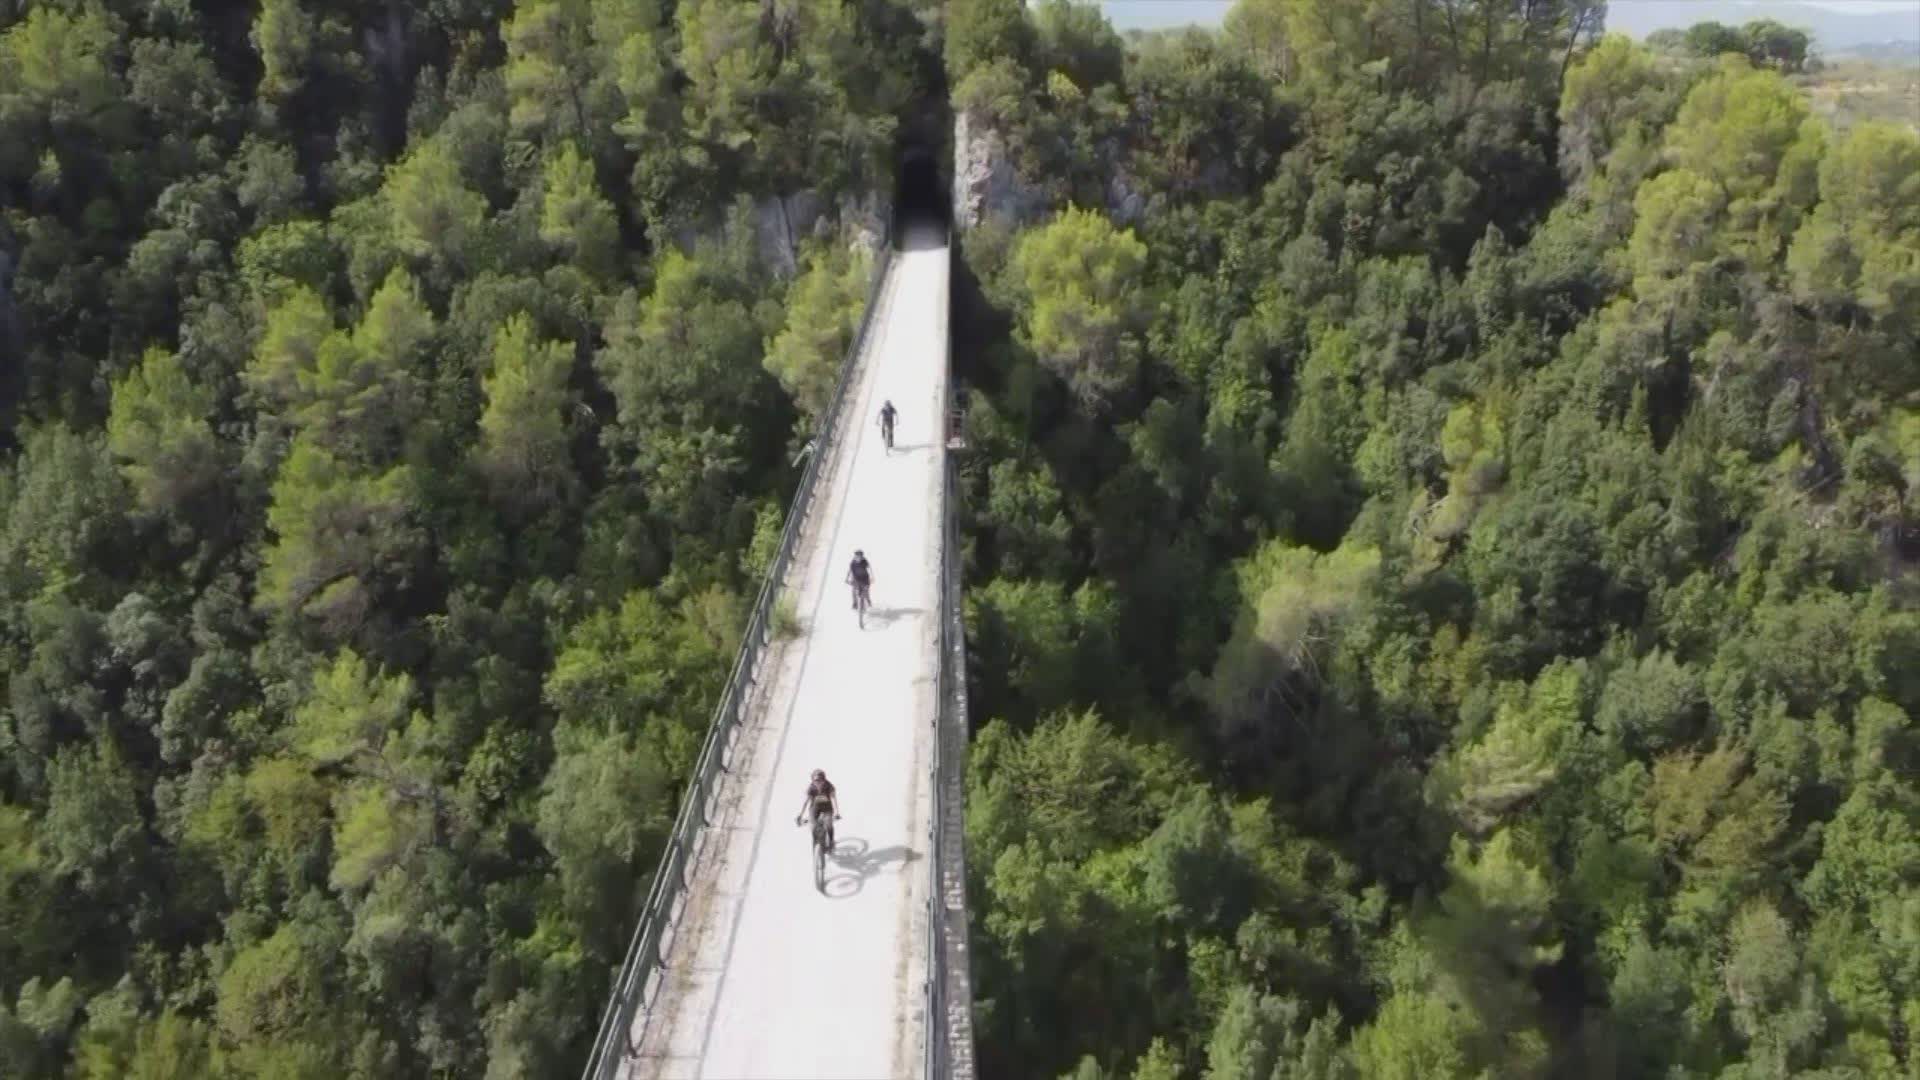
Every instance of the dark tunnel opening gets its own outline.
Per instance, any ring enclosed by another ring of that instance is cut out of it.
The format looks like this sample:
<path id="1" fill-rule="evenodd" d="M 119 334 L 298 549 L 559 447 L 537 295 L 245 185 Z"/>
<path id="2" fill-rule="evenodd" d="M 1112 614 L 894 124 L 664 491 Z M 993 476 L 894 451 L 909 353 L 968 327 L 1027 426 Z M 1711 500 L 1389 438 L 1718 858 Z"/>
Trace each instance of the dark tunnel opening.
<path id="1" fill-rule="evenodd" d="M 893 203 L 892 239 L 895 250 L 908 250 L 920 247 L 945 245 L 950 224 L 948 202 L 939 164 L 932 150 L 915 144 L 907 148 L 899 157 Z"/>

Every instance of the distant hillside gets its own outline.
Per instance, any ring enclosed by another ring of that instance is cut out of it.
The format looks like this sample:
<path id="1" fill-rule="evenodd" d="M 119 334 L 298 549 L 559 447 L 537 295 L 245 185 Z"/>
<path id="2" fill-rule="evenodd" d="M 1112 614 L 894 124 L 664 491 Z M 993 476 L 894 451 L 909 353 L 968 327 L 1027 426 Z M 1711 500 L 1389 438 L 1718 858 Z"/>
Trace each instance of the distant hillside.
<path id="1" fill-rule="evenodd" d="M 1820 51 L 1831 56 L 1872 48 L 1876 60 L 1920 63 L 1920 0 L 1875 11 L 1841 10 L 1799 0 L 1610 0 L 1607 27 L 1640 38 L 1659 29 L 1684 28 L 1705 20 L 1738 24 L 1766 17 L 1807 30 L 1817 41 Z M 1101 6 L 1117 30 L 1158 29 L 1184 25 L 1217 26 L 1231 7 L 1231 0 L 1102 0 Z"/>
<path id="2" fill-rule="evenodd" d="M 1821 52 L 1832 55 L 1868 47 L 1883 48 L 1910 58 L 1920 54 L 1920 1 L 1898 6 L 1887 5 L 1885 10 L 1848 10 L 1792 0 L 1611 0 L 1607 16 L 1607 28 L 1638 38 L 1664 28 L 1683 28 L 1700 22 L 1715 21 L 1736 25 L 1765 17 L 1810 32 Z"/>
<path id="3" fill-rule="evenodd" d="M 1816 111 L 1836 126 L 1843 129 L 1864 120 L 1879 120 L 1903 125 L 1920 131 L 1920 64 L 1899 65 L 1849 57 L 1828 64 L 1823 69 L 1794 80 L 1804 89 Z"/>
<path id="4" fill-rule="evenodd" d="M 1839 50 L 1827 50 L 1826 55 L 1834 59 L 1843 58 L 1857 59 L 1885 66 L 1920 68 L 1920 44 L 1907 41 L 1861 45 Z"/>

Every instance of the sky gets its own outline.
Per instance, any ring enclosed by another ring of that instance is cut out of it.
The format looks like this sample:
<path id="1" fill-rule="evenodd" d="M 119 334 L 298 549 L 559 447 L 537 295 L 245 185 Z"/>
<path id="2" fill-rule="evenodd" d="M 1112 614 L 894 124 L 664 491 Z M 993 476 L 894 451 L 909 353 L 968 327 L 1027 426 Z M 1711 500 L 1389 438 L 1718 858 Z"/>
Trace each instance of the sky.
<path id="1" fill-rule="evenodd" d="M 1845 14 L 1870 14 L 1884 12 L 1898 12 L 1916 10 L 1916 5 L 1908 0 L 1801 0 L 1813 6 Z"/>

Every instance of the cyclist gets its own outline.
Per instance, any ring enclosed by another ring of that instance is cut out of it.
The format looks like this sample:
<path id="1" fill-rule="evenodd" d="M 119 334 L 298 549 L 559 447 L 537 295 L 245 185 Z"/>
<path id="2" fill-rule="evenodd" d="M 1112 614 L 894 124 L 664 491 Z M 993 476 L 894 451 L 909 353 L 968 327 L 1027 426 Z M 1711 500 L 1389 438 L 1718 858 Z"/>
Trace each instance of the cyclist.
<path id="1" fill-rule="evenodd" d="M 809 809 L 812 817 L 817 818 L 823 814 L 832 813 L 827 828 L 827 849 L 830 853 L 836 846 L 832 822 L 840 819 L 836 788 L 827 778 L 823 770 L 817 768 L 812 771 L 811 780 L 803 799 L 803 813 L 795 818 L 797 826 L 807 820 Z"/>
<path id="2" fill-rule="evenodd" d="M 889 399 L 885 401 L 880 412 L 880 422 L 886 446 L 889 452 L 893 449 L 894 441 L 894 427 L 897 411 Z"/>
<path id="3" fill-rule="evenodd" d="M 854 557 L 850 564 L 846 580 L 852 587 L 852 607 L 857 609 L 862 595 L 868 593 L 872 580 L 871 568 L 862 550 L 856 550 Z"/>

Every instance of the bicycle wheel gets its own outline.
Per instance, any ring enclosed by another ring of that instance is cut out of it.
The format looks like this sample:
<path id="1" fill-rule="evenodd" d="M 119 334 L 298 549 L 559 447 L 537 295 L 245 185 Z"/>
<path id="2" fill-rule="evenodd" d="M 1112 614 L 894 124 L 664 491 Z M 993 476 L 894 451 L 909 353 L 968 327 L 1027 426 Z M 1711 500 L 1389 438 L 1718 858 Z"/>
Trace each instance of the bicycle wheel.
<path id="1" fill-rule="evenodd" d="M 815 865 L 816 890 L 824 891 L 824 877 L 825 849 L 823 841 L 817 838 L 814 845 Z"/>

